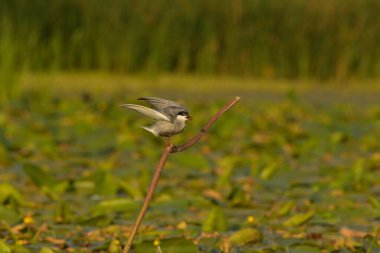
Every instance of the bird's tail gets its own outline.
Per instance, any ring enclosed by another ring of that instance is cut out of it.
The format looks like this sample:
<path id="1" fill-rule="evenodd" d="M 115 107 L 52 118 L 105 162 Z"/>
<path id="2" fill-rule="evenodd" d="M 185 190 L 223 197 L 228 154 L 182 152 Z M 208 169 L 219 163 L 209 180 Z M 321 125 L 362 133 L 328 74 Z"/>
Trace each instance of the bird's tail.
<path id="1" fill-rule="evenodd" d="M 157 136 L 157 134 L 154 130 L 153 126 L 143 126 L 142 128 L 150 132 L 154 135 Z"/>

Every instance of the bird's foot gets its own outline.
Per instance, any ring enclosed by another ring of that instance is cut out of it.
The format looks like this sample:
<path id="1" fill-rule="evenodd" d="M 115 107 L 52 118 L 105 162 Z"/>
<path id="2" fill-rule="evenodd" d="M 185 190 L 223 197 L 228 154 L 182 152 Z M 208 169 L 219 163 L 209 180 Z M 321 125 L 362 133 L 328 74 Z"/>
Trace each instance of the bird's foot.
<path id="1" fill-rule="evenodd" d="M 173 145 L 170 139 L 171 138 L 164 138 L 165 144 L 167 146 Z"/>

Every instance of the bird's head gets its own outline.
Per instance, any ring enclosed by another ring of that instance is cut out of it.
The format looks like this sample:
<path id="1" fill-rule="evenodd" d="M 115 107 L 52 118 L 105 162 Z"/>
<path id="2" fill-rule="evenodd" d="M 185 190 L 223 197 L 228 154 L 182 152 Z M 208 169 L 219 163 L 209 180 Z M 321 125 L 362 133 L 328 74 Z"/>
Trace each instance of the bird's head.
<path id="1" fill-rule="evenodd" d="M 191 120 L 192 118 L 187 111 L 182 111 L 178 112 L 178 113 L 176 117 L 177 120 L 184 121 Z"/>

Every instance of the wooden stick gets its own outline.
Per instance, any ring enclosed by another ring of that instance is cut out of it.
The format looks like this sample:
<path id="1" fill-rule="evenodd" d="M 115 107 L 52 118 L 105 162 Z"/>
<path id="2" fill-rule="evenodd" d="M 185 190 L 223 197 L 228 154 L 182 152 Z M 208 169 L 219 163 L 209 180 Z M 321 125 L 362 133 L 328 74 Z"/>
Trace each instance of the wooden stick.
<path id="1" fill-rule="evenodd" d="M 198 134 L 185 143 L 179 146 L 175 146 L 171 143 L 166 146 L 161 156 L 160 160 L 158 164 L 146 197 L 143 205 L 132 229 L 127 242 L 122 252 L 123 253 L 128 253 L 130 250 L 135 236 L 140 226 L 149 206 L 149 204 L 152 198 L 160 176 L 162 170 L 168 157 L 172 153 L 181 152 L 189 148 L 198 142 L 208 131 L 211 126 L 229 109 L 237 103 L 240 99 L 240 97 L 235 97 L 221 108 L 209 121 L 200 131 Z"/>

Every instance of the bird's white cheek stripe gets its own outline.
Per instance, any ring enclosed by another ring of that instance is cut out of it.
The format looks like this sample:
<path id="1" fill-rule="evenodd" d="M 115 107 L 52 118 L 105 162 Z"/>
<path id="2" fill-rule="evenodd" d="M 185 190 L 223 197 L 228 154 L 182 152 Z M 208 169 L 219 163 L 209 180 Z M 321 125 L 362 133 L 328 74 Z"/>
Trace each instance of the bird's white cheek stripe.
<path id="1" fill-rule="evenodd" d="M 185 116 L 179 115 L 177 116 L 177 120 L 182 121 L 186 121 L 189 119 Z"/>

